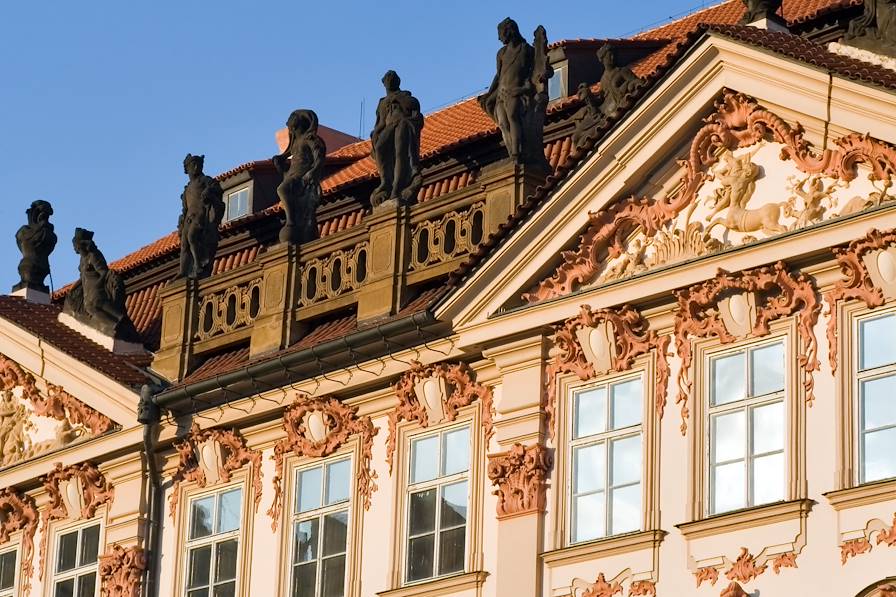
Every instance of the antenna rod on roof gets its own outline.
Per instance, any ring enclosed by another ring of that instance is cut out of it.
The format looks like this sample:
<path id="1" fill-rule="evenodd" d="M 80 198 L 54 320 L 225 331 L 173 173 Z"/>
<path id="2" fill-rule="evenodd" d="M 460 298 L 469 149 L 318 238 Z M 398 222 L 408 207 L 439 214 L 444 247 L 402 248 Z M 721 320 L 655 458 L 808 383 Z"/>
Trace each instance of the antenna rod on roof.
<path id="1" fill-rule="evenodd" d="M 360 105 L 359 128 L 358 139 L 364 139 L 364 119 L 365 101 L 362 97 Z"/>

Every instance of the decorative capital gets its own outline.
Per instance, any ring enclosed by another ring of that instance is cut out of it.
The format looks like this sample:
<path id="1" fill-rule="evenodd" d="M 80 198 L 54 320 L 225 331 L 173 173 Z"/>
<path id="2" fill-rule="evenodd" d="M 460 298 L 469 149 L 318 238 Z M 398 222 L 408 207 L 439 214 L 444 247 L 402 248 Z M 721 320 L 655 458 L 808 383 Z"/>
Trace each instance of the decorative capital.
<path id="1" fill-rule="evenodd" d="M 139 597 L 143 574 L 146 569 L 146 558 L 143 549 L 137 546 L 126 548 L 114 543 L 106 554 L 100 557 L 99 564 L 99 574 L 103 597 Z"/>
<path id="2" fill-rule="evenodd" d="M 547 449 L 538 443 L 527 447 L 517 442 L 509 451 L 490 455 L 488 465 L 488 477 L 496 487 L 493 493 L 498 497 L 497 514 L 499 519 L 544 511 L 547 479 L 553 463 L 553 458 Z"/>
<path id="3" fill-rule="evenodd" d="M 33 569 L 34 543 L 34 536 L 38 526 L 39 516 L 35 501 L 29 496 L 18 492 L 12 488 L 2 488 L 0 492 L 0 545 L 7 543 L 13 533 L 22 531 L 22 559 L 20 568 L 22 572 L 21 585 L 22 594 L 27 595 L 30 590 Z"/>

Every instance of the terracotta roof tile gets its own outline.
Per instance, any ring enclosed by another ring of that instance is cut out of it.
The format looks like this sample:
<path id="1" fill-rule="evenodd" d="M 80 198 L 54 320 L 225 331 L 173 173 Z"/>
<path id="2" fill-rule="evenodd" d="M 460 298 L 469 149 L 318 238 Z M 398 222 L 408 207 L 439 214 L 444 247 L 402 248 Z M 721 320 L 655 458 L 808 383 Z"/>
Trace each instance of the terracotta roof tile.
<path id="1" fill-rule="evenodd" d="M 237 370 L 249 362 L 249 347 L 242 347 L 233 350 L 220 353 L 209 358 L 187 376 L 184 379 L 179 385 L 186 385 L 212 378 L 223 373 Z"/>

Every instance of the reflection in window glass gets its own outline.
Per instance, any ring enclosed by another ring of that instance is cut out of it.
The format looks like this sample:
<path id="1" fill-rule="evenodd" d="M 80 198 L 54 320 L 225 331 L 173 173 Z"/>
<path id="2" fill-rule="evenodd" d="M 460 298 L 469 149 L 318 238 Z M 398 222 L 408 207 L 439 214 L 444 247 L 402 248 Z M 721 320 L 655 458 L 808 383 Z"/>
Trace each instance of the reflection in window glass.
<path id="1" fill-rule="evenodd" d="M 891 313 L 867 318 L 859 322 L 859 370 L 858 374 L 859 426 L 859 482 L 864 483 L 896 477 L 896 389 L 896 344 L 893 340 L 896 335 L 896 314 Z"/>
<path id="2" fill-rule="evenodd" d="M 97 565 L 100 548 L 100 524 L 94 523 L 80 528 L 64 531 L 57 535 L 53 591 L 53 596 L 94 597 L 97 590 L 96 581 Z M 0 577 L 5 576 L 0 569 Z M 0 591 L 0 595 L 7 595 Z"/>
<path id="3" fill-rule="evenodd" d="M 239 551 L 239 532 L 241 524 L 242 488 L 228 488 L 209 495 L 193 498 L 190 503 L 190 536 L 186 548 L 186 571 L 185 594 L 189 597 L 228 597 L 236 595 Z"/>

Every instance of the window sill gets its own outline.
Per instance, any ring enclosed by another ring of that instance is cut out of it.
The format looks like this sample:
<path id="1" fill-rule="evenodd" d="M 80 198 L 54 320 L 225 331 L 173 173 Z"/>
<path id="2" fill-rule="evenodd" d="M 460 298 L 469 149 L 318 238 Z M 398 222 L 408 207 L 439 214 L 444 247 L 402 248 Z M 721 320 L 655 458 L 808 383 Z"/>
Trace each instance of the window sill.
<path id="1" fill-rule="evenodd" d="M 802 499 L 786 502 L 780 502 L 708 517 L 701 520 L 675 525 L 687 539 L 695 539 L 707 536 L 730 532 L 741 529 L 767 525 L 779 522 L 799 519 L 806 517 L 815 502 L 808 499 Z"/>
<path id="2" fill-rule="evenodd" d="M 889 479 L 829 492 L 823 494 L 835 510 L 839 511 L 845 509 L 872 504 L 894 499 L 896 495 L 896 479 Z"/>
<path id="3" fill-rule="evenodd" d="M 551 567 L 566 565 L 589 560 L 596 558 L 626 553 L 643 549 L 654 548 L 660 544 L 667 533 L 660 530 L 652 530 L 611 537 L 542 553 L 540 557 L 546 566 Z"/>
<path id="4" fill-rule="evenodd" d="M 481 587 L 489 573 L 482 571 L 478 571 L 436 579 L 408 586 L 376 593 L 381 597 L 418 597 L 422 596 L 433 597 L 452 594 L 456 592 Z"/>

